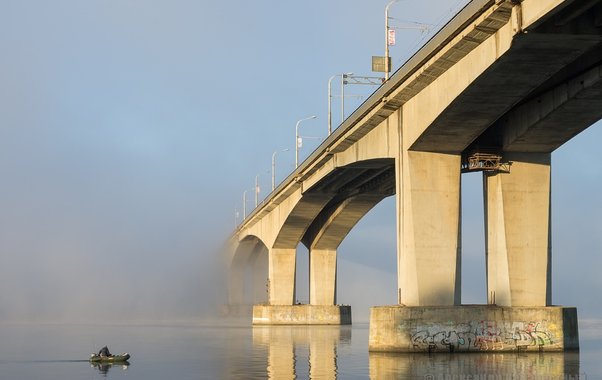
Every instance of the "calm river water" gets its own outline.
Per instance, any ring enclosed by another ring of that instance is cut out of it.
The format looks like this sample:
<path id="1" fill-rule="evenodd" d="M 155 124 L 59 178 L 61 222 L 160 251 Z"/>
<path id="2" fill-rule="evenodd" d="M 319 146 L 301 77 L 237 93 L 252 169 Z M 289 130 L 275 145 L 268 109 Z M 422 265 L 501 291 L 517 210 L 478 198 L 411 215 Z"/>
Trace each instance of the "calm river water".
<path id="1" fill-rule="evenodd" d="M 285 379 L 463 379 L 602 379 L 602 334 L 596 331 L 581 330 L 581 353 L 509 354 L 483 354 L 389 355 L 368 353 L 368 326 L 364 324 L 342 327 L 252 327 L 248 325 L 227 325 L 220 321 L 220 326 L 130 326 L 0 325 L 0 379 L 121 379 Z M 126 351 L 132 355 L 129 366 L 93 367 L 87 361 L 88 354 L 105 345 L 114 353 Z"/>

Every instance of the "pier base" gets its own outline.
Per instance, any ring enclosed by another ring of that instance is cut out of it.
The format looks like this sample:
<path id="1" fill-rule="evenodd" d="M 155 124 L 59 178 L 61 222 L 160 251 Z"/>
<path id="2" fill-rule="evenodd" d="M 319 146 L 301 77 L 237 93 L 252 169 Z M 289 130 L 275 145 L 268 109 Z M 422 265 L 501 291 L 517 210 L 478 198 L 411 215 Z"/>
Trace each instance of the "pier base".
<path id="1" fill-rule="evenodd" d="M 351 324 L 351 306 L 329 305 L 253 305 L 253 325 L 346 325 Z"/>
<path id="2" fill-rule="evenodd" d="M 426 306 L 422 307 L 388 306 L 372 307 L 370 315 L 369 350 L 385 352 L 447 352 L 492 351 L 504 352 L 521 351 L 556 351 L 579 350 L 577 314 L 576 308 L 555 306 L 543 307 L 502 307 L 490 305 L 462 305 L 460 306 Z"/>

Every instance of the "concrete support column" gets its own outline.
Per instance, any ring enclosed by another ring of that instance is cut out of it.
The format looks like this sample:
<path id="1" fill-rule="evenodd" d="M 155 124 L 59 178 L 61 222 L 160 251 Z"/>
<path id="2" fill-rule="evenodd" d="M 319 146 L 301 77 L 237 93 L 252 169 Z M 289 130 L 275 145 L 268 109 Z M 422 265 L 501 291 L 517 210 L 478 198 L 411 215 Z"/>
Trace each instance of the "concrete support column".
<path id="1" fill-rule="evenodd" d="M 396 161 L 397 179 L 397 188 L 396 197 L 397 205 L 398 303 L 408 306 L 453 305 L 460 304 L 460 248 L 460 155 L 410 151 L 403 149 Z"/>
<path id="2" fill-rule="evenodd" d="M 268 301 L 267 292 L 268 274 L 268 270 L 269 262 L 267 250 L 261 250 L 255 255 L 253 265 L 253 296 L 254 304 L 264 303 Z"/>
<path id="3" fill-rule="evenodd" d="M 296 249 L 292 249 L 272 248 L 269 253 L 269 281 L 268 285 L 269 293 L 269 305 L 293 305 L 295 298 Z"/>
<path id="4" fill-rule="evenodd" d="M 336 299 L 337 251 L 335 250 L 311 249 L 309 256 L 310 260 L 310 305 L 336 305 Z"/>
<path id="5" fill-rule="evenodd" d="M 237 262 L 235 262 L 230 268 L 229 272 L 228 285 L 228 305 L 242 305 L 244 302 L 244 282 L 245 276 L 244 267 Z"/>
<path id="6" fill-rule="evenodd" d="M 551 304 L 551 244 L 550 221 L 550 200 L 551 162 L 549 153 L 506 153 L 503 160 L 512 162 L 509 173 L 500 173 L 493 175 L 484 174 L 484 190 L 486 227 L 487 283 L 489 303 L 495 303 L 501 306 L 545 306 Z"/>

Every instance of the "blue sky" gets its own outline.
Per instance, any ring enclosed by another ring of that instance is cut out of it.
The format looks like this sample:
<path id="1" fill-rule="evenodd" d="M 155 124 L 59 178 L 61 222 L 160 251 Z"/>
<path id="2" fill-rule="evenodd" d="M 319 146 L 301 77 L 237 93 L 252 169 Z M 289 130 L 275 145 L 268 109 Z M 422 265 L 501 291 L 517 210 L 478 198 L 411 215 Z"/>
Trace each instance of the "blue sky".
<path id="1" fill-rule="evenodd" d="M 276 168 L 280 180 L 294 167 L 294 127 L 297 120 L 313 114 L 319 118 L 302 124 L 305 136 L 325 137 L 327 125 L 327 79 L 343 71 L 369 76 L 371 55 L 383 55 L 383 12 L 386 1 L 242 1 L 58 0 L 54 1 L 0 0 L 0 208 L 0 320 L 81 319 L 97 318 L 123 320 L 195 318 L 209 309 L 223 277 L 216 274 L 213 253 L 233 226 L 235 209 L 241 211 L 243 190 L 251 190 L 258 174 L 263 196 L 267 195 L 272 151 L 287 148 L 291 150 L 279 154 Z M 602 317 L 602 309 L 594 295 L 601 289 L 602 209 L 602 172 L 595 157 L 602 132 L 596 124 L 553 154 L 553 302 L 578 306 L 583 317 Z M 394 200 L 389 198 L 377 206 L 340 246 L 340 301 L 365 309 L 374 297 L 386 304 L 395 300 L 395 229 Z M 480 175 L 463 176 L 464 302 L 485 302 L 482 199 Z M 453 0 L 401 1 L 390 9 L 395 19 L 439 25 L 466 2 Z M 396 69 L 424 37 L 417 30 L 400 30 L 391 52 Z M 370 273 L 369 294 L 359 294 L 352 278 L 359 272 Z M 307 138 L 300 157 L 305 158 L 320 140 Z M 348 115 L 366 97 L 345 99 Z M 346 93 L 366 96 L 373 88 L 355 86 Z M 341 123 L 335 98 L 333 124 Z"/>

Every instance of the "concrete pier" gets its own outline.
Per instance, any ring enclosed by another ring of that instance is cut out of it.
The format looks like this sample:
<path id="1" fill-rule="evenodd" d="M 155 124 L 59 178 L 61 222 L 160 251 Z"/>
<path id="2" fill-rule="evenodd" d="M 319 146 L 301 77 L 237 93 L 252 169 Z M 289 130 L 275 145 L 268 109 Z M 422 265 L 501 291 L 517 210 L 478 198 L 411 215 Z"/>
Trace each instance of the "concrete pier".
<path id="1" fill-rule="evenodd" d="M 253 305 L 253 325 L 346 325 L 351 324 L 351 307 L 346 305 L 310 305 L 305 304 L 301 305 Z"/>
<path id="2" fill-rule="evenodd" d="M 460 306 L 421 306 L 417 307 L 393 306 L 371 307 L 369 346 L 369 351 L 394 352 L 451 352 L 488 351 L 505 352 L 578 350 L 579 346 L 576 308 L 556 306 L 538 307 L 505 307 L 490 305 L 464 305 Z"/>
<path id="3" fill-rule="evenodd" d="M 489 302 L 502 306 L 545 306 L 551 304 L 551 234 L 550 230 L 551 170 L 551 158 L 549 153 L 505 153 L 505 159 L 512 162 L 510 173 L 484 174 L 484 194 L 486 229 L 487 263 L 487 285 Z"/>

